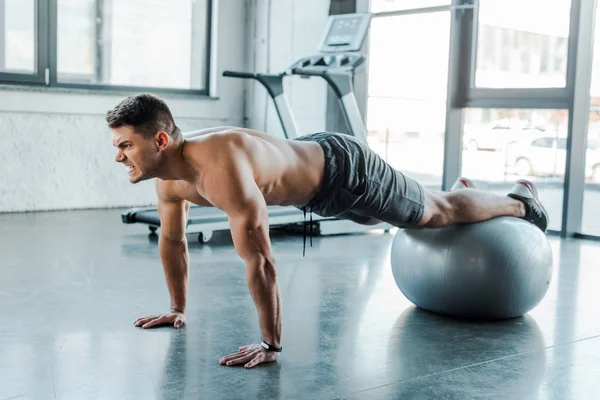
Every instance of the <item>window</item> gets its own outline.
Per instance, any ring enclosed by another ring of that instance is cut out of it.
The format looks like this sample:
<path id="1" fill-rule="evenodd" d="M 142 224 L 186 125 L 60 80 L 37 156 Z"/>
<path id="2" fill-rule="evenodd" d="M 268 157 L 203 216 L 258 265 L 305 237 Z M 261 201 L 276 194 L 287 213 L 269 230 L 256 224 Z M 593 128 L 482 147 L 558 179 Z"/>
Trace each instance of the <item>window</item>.
<path id="1" fill-rule="evenodd" d="M 530 43 L 531 41 L 531 34 L 527 32 L 521 32 L 520 34 L 521 38 L 521 42 L 524 49 L 521 53 L 521 58 L 522 72 L 526 74 L 531 73 L 531 53 L 532 51 Z"/>
<path id="2" fill-rule="evenodd" d="M 593 50 L 592 71 L 590 93 L 590 106 L 587 137 L 587 148 L 585 156 L 585 173 L 584 190 L 583 209 L 581 225 L 581 233 L 589 235 L 600 236 L 600 218 L 598 218 L 598 205 L 600 201 L 600 9 L 596 8 Z"/>
<path id="3" fill-rule="evenodd" d="M 0 0 L 0 83 L 23 83 L 14 74 L 38 74 L 43 78 L 35 83 L 50 86 L 107 89 L 130 89 L 141 88 L 150 90 L 206 93 L 208 85 L 209 35 L 209 16 L 211 0 L 173 0 L 166 2 L 159 0 Z M 48 25 L 50 34 L 40 34 L 36 43 L 35 32 L 44 32 L 43 25 Z M 36 60 L 42 61 L 41 71 L 36 71 Z M 1 72 L 12 72 L 11 76 Z"/>
<path id="4" fill-rule="evenodd" d="M 367 125 L 369 146 L 395 168 L 418 180 L 428 188 L 440 189 L 442 185 L 444 154 L 447 84 L 451 12 L 438 12 L 380 17 L 374 18 L 371 24 L 368 87 Z M 390 52 L 390 38 L 412 38 L 397 41 Z"/>
<path id="5" fill-rule="evenodd" d="M 95 79 L 99 61 L 96 56 L 96 48 L 97 28 L 102 26 L 100 22 L 96 23 L 96 2 L 92 0 L 58 0 L 57 16 L 58 20 L 57 27 L 57 68 L 59 81 L 67 81 L 83 83 L 92 83 Z M 102 44 L 102 39 L 98 38 L 98 42 Z"/>
<path id="6" fill-rule="evenodd" d="M 567 148 L 567 140 L 564 138 L 560 138 L 559 140 L 558 138 L 558 143 L 557 148 L 560 150 L 566 150 Z"/>
<path id="7" fill-rule="evenodd" d="M 561 230 L 562 203 L 564 178 L 566 162 L 566 135 L 568 124 L 568 110 L 522 109 L 481 109 L 471 108 L 465 110 L 461 175 L 473 180 L 478 187 L 502 195 L 508 193 L 516 180 L 523 178 L 534 182 L 538 190 L 540 198 L 550 215 L 550 230 Z M 500 126 L 506 129 L 495 129 Z"/>
<path id="8" fill-rule="evenodd" d="M 539 50 L 540 54 L 540 66 L 539 73 L 545 73 L 549 72 L 550 45 L 549 36 L 540 36 L 540 46 Z"/>
<path id="9" fill-rule="evenodd" d="M 588 139 L 587 145 L 587 149 L 590 150 L 599 150 L 600 148 L 600 141 L 591 139 L 593 140 Z"/>
<path id="10" fill-rule="evenodd" d="M 441 6 L 445 6 L 450 5 L 452 0 L 371 0 L 371 12 L 375 13 L 380 12 L 384 12 L 423 8 Z"/>
<path id="11" fill-rule="evenodd" d="M 36 72 L 36 58 L 35 51 L 36 47 L 35 32 L 35 5 L 34 0 L 0 0 L 0 72 L 6 72 L 32 74 Z"/>
<path id="12" fill-rule="evenodd" d="M 499 30 L 493 27 L 485 26 L 481 29 L 483 39 L 488 45 L 477 55 L 479 56 L 478 63 L 480 65 L 482 65 L 486 68 L 492 66 L 496 56 L 496 37 Z"/>
<path id="13" fill-rule="evenodd" d="M 543 148 L 552 148 L 553 146 L 553 142 L 554 142 L 553 138 L 539 138 L 541 139 L 534 140 L 531 145 L 534 147 Z"/>
<path id="14" fill-rule="evenodd" d="M 475 75 L 475 86 L 479 88 L 561 88 L 566 86 L 566 77 L 571 0 L 558 0 L 550 2 L 546 0 L 529 0 L 525 2 L 518 0 L 480 0 L 477 41 L 477 61 Z M 500 31 L 500 35 L 495 38 L 487 33 L 492 29 Z M 498 50 L 493 53 L 493 59 L 490 58 L 490 47 Z M 544 10 L 542 16 L 539 10 Z"/>

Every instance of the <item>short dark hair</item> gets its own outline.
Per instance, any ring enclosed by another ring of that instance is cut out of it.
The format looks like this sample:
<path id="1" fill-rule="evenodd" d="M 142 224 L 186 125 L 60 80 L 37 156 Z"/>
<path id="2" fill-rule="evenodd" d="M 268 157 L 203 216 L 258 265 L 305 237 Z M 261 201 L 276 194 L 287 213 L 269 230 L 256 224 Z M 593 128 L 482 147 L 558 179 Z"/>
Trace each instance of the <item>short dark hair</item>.
<path id="1" fill-rule="evenodd" d="M 106 121 L 111 129 L 118 128 L 124 126 L 132 126 L 135 131 L 147 137 L 151 137 L 159 131 L 162 130 L 168 133 L 171 137 L 176 139 L 180 137 L 181 132 L 175 123 L 169 108 L 163 100 L 152 94 L 148 93 L 144 93 L 130 96 L 121 101 L 118 105 L 106 113 Z"/>

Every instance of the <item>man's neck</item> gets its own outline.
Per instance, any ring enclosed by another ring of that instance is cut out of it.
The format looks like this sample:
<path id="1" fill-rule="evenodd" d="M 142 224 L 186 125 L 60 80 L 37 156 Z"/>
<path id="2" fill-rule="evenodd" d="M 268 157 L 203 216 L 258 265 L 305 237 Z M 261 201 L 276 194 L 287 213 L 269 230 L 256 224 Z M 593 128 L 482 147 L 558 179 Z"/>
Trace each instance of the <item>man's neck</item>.
<path id="1" fill-rule="evenodd" d="M 195 176 L 194 169 L 189 160 L 184 157 L 183 152 L 185 141 L 182 140 L 181 142 L 172 144 L 172 147 L 169 148 L 163 158 L 158 178 L 164 180 L 182 180 L 191 182 L 195 180 Z"/>

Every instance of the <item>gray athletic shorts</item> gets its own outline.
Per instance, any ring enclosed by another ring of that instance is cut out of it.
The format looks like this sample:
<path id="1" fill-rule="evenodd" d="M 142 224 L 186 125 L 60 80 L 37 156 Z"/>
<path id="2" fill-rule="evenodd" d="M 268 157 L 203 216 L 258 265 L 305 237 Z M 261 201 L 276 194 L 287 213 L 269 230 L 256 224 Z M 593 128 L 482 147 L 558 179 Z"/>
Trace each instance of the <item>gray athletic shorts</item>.
<path id="1" fill-rule="evenodd" d="M 424 209 L 424 194 L 422 186 L 417 182 L 391 167 L 376 153 L 353 136 L 335 133 L 323 132 L 302 136 L 294 140 L 315 142 L 320 144 L 325 154 L 324 180 L 321 190 L 309 204 L 302 208 L 321 216 L 348 219 L 358 223 L 366 223 L 371 217 L 401 228 L 413 226 L 421 220 Z"/>

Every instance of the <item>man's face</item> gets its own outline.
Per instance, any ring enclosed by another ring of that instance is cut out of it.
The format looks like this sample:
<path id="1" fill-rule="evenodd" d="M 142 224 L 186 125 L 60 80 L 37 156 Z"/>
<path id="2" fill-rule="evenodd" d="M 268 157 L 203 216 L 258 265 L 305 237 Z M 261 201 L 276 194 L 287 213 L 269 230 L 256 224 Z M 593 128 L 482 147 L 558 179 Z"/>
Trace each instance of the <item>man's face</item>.
<path id="1" fill-rule="evenodd" d="M 145 138 L 143 135 L 135 133 L 132 127 L 128 126 L 121 127 L 112 129 L 112 138 L 113 144 L 117 149 L 117 155 L 114 161 L 124 164 L 127 168 L 130 183 L 135 183 L 155 177 L 158 169 L 159 159 L 160 153 L 154 144 L 154 140 Z"/>

